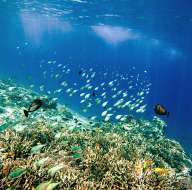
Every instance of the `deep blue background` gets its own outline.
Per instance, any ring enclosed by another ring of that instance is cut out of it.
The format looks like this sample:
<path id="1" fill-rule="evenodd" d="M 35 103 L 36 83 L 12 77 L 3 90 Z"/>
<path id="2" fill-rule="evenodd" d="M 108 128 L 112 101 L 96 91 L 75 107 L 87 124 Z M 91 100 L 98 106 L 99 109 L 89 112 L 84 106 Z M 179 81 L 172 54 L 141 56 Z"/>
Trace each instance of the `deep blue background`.
<path id="1" fill-rule="evenodd" d="M 186 150 L 192 153 L 192 57 L 192 1 L 144 1 L 120 1 L 105 1 L 97 3 L 99 1 L 92 1 L 88 4 L 84 3 L 56 1 L 41 1 L 38 5 L 44 4 L 37 7 L 36 11 L 28 15 L 37 15 L 41 22 L 48 22 L 44 15 L 45 13 L 40 11 L 46 3 L 50 7 L 56 7 L 62 10 L 67 8 L 74 11 L 69 15 L 62 15 L 58 18 L 63 22 L 69 22 L 74 29 L 66 32 L 63 32 L 56 27 L 56 29 L 45 30 L 37 43 L 25 32 L 21 16 L 21 8 L 27 10 L 31 10 L 34 6 L 28 6 L 20 1 L 19 4 L 4 2 L 0 2 L 0 76 L 3 78 L 11 77 L 26 85 L 32 82 L 38 86 L 43 82 L 42 71 L 39 67 L 41 60 L 47 61 L 51 59 L 55 60 L 59 63 L 71 63 L 75 65 L 71 67 L 77 70 L 76 65 L 86 67 L 92 67 L 96 70 L 108 69 L 110 71 L 117 69 L 122 73 L 127 71 L 132 66 L 136 66 L 137 70 L 144 70 L 146 67 L 149 71 L 149 78 L 152 83 L 150 95 L 147 100 L 148 105 L 148 117 L 152 117 L 153 113 L 153 105 L 157 103 L 165 104 L 170 112 L 170 117 L 166 120 L 168 124 L 167 131 L 167 135 L 176 139 L 183 144 Z M 126 41 L 118 45 L 108 44 L 101 38 L 94 34 L 90 27 L 98 24 L 102 23 L 107 25 L 132 28 L 139 33 L 144 35 L 141 42 Z M 171 57 L 166 53 L 170 48 L 174 48 L 182 54 L 180 55 Z M 150 39 L 158 39 L 161 43 L 160 47 L 155 47 L 151 45 Z M 47 87 L 51 88 L 55 88 L 55 84 L 47 80 Z M 121 17 L 104 17 L 103 14 L 116 14 Z M 88 18 L 81 19 L 77 16 L 85 16 L 88 15 Z M 29 45 L 24 45 L 26 41 Z M 71 80 L 79 80 L 77 79 L 71 78 Z M 18 51 L 17 46 L 20 47 Z"/>

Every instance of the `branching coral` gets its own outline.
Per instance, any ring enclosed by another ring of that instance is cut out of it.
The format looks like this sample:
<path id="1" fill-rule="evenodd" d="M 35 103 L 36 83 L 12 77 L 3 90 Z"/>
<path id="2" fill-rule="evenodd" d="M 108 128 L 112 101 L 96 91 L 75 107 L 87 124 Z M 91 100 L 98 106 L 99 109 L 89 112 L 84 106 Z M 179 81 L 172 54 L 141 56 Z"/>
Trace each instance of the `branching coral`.
<path id="1" fill-rule="evenodd" d="M 106 131 L 106 126 L 93 131 L 71 131 L 65 128 L 60 128 L 60 137 L 55 138 L 55 134 L 59 131 L 49 125 L 45 122 L 38 122 L 33 126 L 25 129 L 21 132 L 17 132 L 13 129 L 7 129 L 0 135 L 2 151 L 1 157 L 2 163 L 0 176 L 1 178 L 0 188 L 15 187 L 21 187 L 25 189 L 29 189 L 36 186 L 44 181 L 52 179 L 53 181 L 58 182 L 58 188 L 75 189 L 125 189 L 174 189 L 179 189 L 180 184 L 174 172 L 179 168 L 172 168 L 171 162 L 159 162 L 159 166 L 157 160 L 166 159 L 159 154 L 152 154 L 153 152 L 149 152 L 147 140 L 141 135 L 121 132 L 116 132 L 115 125 Z M 180 146 L 177 146 L 177 154 L 184 156 L 179 157 L 181 164 L 185 164 L 182 159 L 186 159 L 186 155 L 184 155 Z M 39 134 L 44 134 L 44 138 L 48 140 L 47 144 L 40 144 Z M 175 144 L 171 140 L 169 146 L 173 148 Z M 163 144 L 159 143 L 160 148 L 164 148 Z M 168 157 L 174 155 L 174 150 Z M 148 150 L 148 152 L 143 152 Z"/>
<path id="2" fill-rule="evenodd" d="M 192 167 L 192 163 L 178 143 L 165 137 L 162 133 L 166 124 L 156 117 L 153 121 L 137 120 L 132 117 L 122 123 L 112 124 L 107 122 L 99 124 L 97 128 L 84 127 L 80 128 L 78 125 L 79 120 L 73 118 L 68 111 L 61 109 L 61 116 L 59 111 L 54 105 L 54 109 L 51 108 L 51 113 L 47 110 L 45 114 L 40 113 L 36 113 L 27 120 L 21 119 L 5 130 L 1 131 L 0 136 L 0 189 L 21 189 L 26 190 L 47 188 L 75 190 L 96 190 L 100 189 L 113 190 L 176 190 L 187 189 L 190 185 L 189 171 Z M 9 84 L 5 84 L 2 88 L 8 87 Z M 47 114 L 52 114 L 50 118 Z M 69 118 L 63 120 L 62 118 Z M 10 84 L 14 87 L 14 84 Z"/>

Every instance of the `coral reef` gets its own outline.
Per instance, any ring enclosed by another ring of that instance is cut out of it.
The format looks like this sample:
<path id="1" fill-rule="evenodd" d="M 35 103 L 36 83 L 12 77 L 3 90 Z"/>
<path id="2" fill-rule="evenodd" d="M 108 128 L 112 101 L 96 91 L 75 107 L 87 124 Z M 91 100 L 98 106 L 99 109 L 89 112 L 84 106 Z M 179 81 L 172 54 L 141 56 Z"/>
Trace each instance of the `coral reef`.
<path id="1" fill-rule="evenodd" d="M 1 106 L 0 115 L 0 189 L 8 189 L 15 190 L 19 189 L 34 190 L 56 189 L 83 190 L 89 189 L 94 190 L 98 189 L 115 190 L 144 190 L 148 189 L 167 190 L 172 190 L 191 189 L 190 173 L 192 166 L 192 162 L 178 142 L 165 137 L 163 133 L 166 125 L 163 121 L 156 117 L 151 121 L 135 119 L 131 117 L 126 121 L 115 124 L 107 122 L 100 123 L 93 127 L 87 119 L 75 114 L 65 107 L 54 103 L 44 109 L 40 110 L 33 114 L 27 119 L 23 116 L 22 109 L 32 100 L 40 95 L 18 86 L 10 81 L 0 81 Z M 19 98 L 21 93 L 25 100 Z M 12 91 L 13 87 L 16 90 Z"/>

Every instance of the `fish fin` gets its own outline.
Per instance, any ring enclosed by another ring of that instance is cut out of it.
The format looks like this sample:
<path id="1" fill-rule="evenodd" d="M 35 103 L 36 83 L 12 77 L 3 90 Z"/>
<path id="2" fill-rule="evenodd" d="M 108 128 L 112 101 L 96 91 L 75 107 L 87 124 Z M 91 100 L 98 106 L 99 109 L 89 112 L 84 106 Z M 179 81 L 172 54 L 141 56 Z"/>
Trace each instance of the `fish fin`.
<path id="1" fill-rule="evenodd" d="M 169 117 L 170 113 L 171 112 L 167 112 L 167 117 Z"/>
<path id="2" fill-rule="evenodd" d="M 28 113 L 30 113 L 26 110 L 23 110 L 25 116 L 28 117 Z"/>

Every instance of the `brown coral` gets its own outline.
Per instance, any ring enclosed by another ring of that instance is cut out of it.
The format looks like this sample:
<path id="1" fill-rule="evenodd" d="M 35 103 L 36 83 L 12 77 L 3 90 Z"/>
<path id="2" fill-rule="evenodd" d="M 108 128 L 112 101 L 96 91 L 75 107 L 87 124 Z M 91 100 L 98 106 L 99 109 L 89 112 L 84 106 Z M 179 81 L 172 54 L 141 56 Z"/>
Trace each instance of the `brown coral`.
<path id="1" fill-rule="evenodd" d="M 0 178 L 1 178 L 0 189 L 4 189 L 7 187 L 19 187 L 27 190 L 37 186 L 40 183 L 52 179 L 53 181 L 60 182 L 59 189 L 77 189 L 81 190 L 90 189 L 126 190 L 148 189 L 178 189 L 182 186 L 178 178 L 169 172 L 163 172 L 162 176 L 156 169 L 164 166 L 169 171 L 174 171 L 163 158 L 158 155 L 153 155 L 149 150 L 150 143 L 141 133 L 137 134 L 132 134 L 126 133 L 117 125 L 112 126 L 105 123 L 100 129 L 84 131 L 70 131 L 65 126 L 53 127 L 49 125 L 47 121 L 39 121 L 29 128 L 25 128 L 22 132 L 17 132 L 13 129 L 8 129 L 0 134 L 0 144 L 3 149 L 0 158 L 3 162 Z M 12 179 L 7 176 L 12 172 L 19 167 L 27 169 L 25 174 L 16 179 Z M 41 151 L 31 153 L 31 149 L 39 144 L 42 145 Z M 164 143 L 158 143 L 159 149 L 162 149 Z M 60 138 L 54 138 L 58 132 Z"/>

